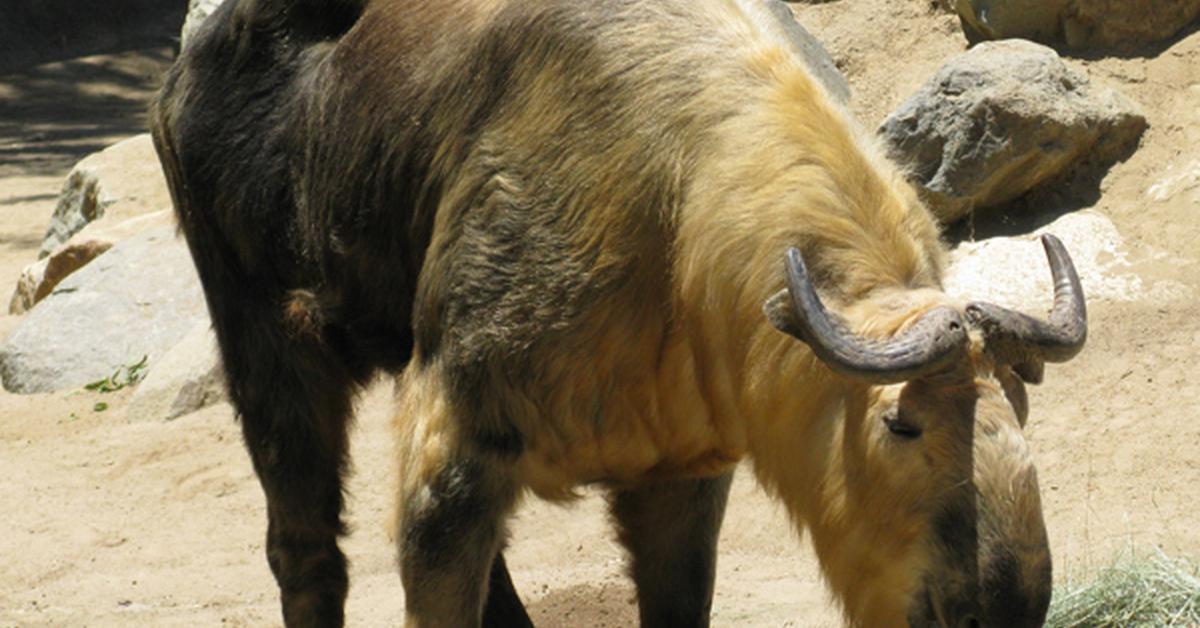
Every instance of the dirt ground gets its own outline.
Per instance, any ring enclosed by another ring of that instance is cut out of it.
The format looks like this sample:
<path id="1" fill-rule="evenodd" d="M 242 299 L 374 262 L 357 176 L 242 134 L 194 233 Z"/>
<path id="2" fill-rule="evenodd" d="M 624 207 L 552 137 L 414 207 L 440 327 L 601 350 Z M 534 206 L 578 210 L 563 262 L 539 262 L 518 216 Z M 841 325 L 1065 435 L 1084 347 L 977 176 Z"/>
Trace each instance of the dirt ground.
<path id="1" fill-rule="evenodd" d="M 1200 381 L 1200 310 L 1196 239 L 1200 232 L 1200 37 L 1195 29 L 1160 49 L 1129 58 L 1070 58 L 1068 64 L 1139 103 L 1151 123 L 1137 152 L 1102 179 L 1098 199 L 1083 204 L 1112 219 L 1127 243 L 1126 271 L 1144 286 L 1177 285 L 1173 299 L 1091 299 L 1091 337 L 1086 351 L 1071 364 L 1048 368 L 1047 384 L 1031 389 L 1032 418 L 1027 428 L 1037 459 L 1058 581 L 1083 577 L 1124 549 L 1161 547 L 1169 553 L 1200 557 L 1196 504 L 1200 499 Z M 123 416 L 130 392 L 25 395 L 0 395 L 0 594 L 0 626 L 278 625 L 277 592 L 263 556 L 264 504 L 229 405 L 219 405 L 167 423 L 132 423 Z M 0 78 L 0 290 L 5 301 L 22 267 L 34 258 L 63 177 L 78 158 L 143 128 L 143 105 L 170 53 L 158 49 L 55 64 Z M 528 500 L 516 518 L 508 561 L 516 584 L 539 626 L 629 626 L 637 614 L 619 548 L 606 525 L 602 500 L 591 494 L 568 508 Z M 872 128 L 965 44 L 955 19 L 935 11 L 928 0 L 845 0 L 822 5 L 794 5 L 803 23 L 824 41 L 853 86 L 853 112 Z M 716 626 L 837 626 L 840 617 L 823 590 L 810 548 L 792 532 L 780 510 L 740 472 L 723 530 L 714 617 Z M 353 532 L 343 543 L 353 565 L 347 615 L 352 626 L 394 625 L 401 616 L 403 597 L 385 530 L 392 484 L 389 467 L 388 385 L 380 384 L 363 397 L 354 438 L 350 510 Z M 0 336 L 12 331 L 19 318 L 0 315 Z M 1063 201 L 1049 212 L 1078 209 L 1079 202 Z"/>

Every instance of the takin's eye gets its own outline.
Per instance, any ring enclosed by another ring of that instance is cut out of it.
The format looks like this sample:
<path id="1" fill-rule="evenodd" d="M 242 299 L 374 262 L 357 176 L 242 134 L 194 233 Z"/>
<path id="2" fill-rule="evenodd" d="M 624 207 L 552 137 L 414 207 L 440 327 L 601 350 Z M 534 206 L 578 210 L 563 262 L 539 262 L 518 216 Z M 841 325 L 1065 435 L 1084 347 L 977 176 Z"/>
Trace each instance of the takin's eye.
<path id="1" fill-rule="evenodd" d="M 903 439 L 910 440 L 918 438 L 922 435 L 922 428 L 907 420 L 905 416 L 896 408 L 887 411 L 883 416 L 883 422 L 891 433 Z"/>

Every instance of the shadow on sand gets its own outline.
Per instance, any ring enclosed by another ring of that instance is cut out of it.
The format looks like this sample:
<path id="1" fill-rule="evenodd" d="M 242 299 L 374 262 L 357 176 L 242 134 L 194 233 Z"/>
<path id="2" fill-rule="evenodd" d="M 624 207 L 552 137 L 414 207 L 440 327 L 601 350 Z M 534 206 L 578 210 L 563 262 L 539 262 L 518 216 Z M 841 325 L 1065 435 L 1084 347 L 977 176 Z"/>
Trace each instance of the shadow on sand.
<path id="1" fill-rule="evenodd" d="M 146 125 L 145 112 L 165 70 L 172 60 L 172 48 L 164 47 L 45 64 L 0 76 L 0 178 L 15 176 L 62 176 L 80 159 L 121 139 L 145 131 Z"/>

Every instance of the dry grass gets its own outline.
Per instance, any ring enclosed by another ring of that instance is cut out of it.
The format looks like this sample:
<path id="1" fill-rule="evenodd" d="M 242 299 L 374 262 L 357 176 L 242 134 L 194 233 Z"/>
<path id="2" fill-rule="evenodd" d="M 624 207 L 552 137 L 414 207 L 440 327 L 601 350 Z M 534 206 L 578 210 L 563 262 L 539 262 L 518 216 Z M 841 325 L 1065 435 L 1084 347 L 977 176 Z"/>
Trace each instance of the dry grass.
<path id="1" fill-rule="evenodd" d="M 1078 585 L 1068 585 L 1056 591 L 1046 623 L 1046 628 L 1105 627 L 1200 627 L 1200 565 L 1184 558 L 1172 558 L 1156 550 L 1150 557 L 1131 555 L 1120 558 L 1089 581 Z"/>

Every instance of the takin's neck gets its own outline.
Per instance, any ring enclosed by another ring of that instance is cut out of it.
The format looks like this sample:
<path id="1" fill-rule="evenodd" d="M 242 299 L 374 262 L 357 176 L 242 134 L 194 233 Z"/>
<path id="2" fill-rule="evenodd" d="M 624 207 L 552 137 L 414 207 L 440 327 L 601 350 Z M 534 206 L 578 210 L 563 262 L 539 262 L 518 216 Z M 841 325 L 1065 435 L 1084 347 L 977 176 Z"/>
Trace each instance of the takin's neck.
<path id="1" fill-rule="evenodd" d="M 759 378 L 796 377 L 788 388 L 817 385 L 824 371 L 800 343 L 773 330 L 761 312 L 765 301 L 784 287 L 784 254 L 789 247 L 799 247 L 822 299 L 835 311 L 883 294 L 940 290 L 944 253 L 935 221 L 894 166 L 881 156 L 880 148 L 825 93 L 798 60 L 774 47 L 751 53 L 745 64 L 760 79 L 747 86 L 740 109 L 706 134 L 704 156 L 698 159 L 674 222 L 674 311 L 686 338 L 709 374 L 704 383 L 716 413 L 772 412 L 779 404 Z"/>
<path id="2" fill-rule="evenodd" d="M 802 342 L 774 330 L 761 311 L 764 301 L 784 287 L 784 252 L 793 245 L 801 249 L 819 292 L 830 308 L 849 315 L 847 320 L 873 334 L 888 335 L 928 305 L 948 300 L 940 291 L 944 252 L 934 220 L 902 177 L 804 71 L 784 58 L 765 54 L 761 69 L 765 77 L 763 92 L 746 98 L 763 106 L 730 119 L 714 132 L 713 157 L 702 163 L 678 218 L 675 252 L 676 311 L 684 341 L 695 356 L 698 393 L 727 448 L 748 454 L 763 485 L 782 499 L 797 527 L 814 533 L 844 512 L 836 494 L 828 490 L 847 431 L 847 406 L 862 406 L 873 389 L 849 383 L 825 369 Z M 890 570 L 913 567 L 886 563 L 887 548 L 880 548 L 878 564 L 841 565 L 864 578 L 895 578 Z M 838 592 L 848 607 L 887 608 L 880 601 L 850 600 L 846 591 Z M 840 576 L 823 560 L 827 577 L 836 586 Z M 851 535 L 839 537 L 847 543 L 866 542 Z M 879 313 L 862 314 L 883 303 Z M 825 552 L 839 551 L 827 543 Z"/>

